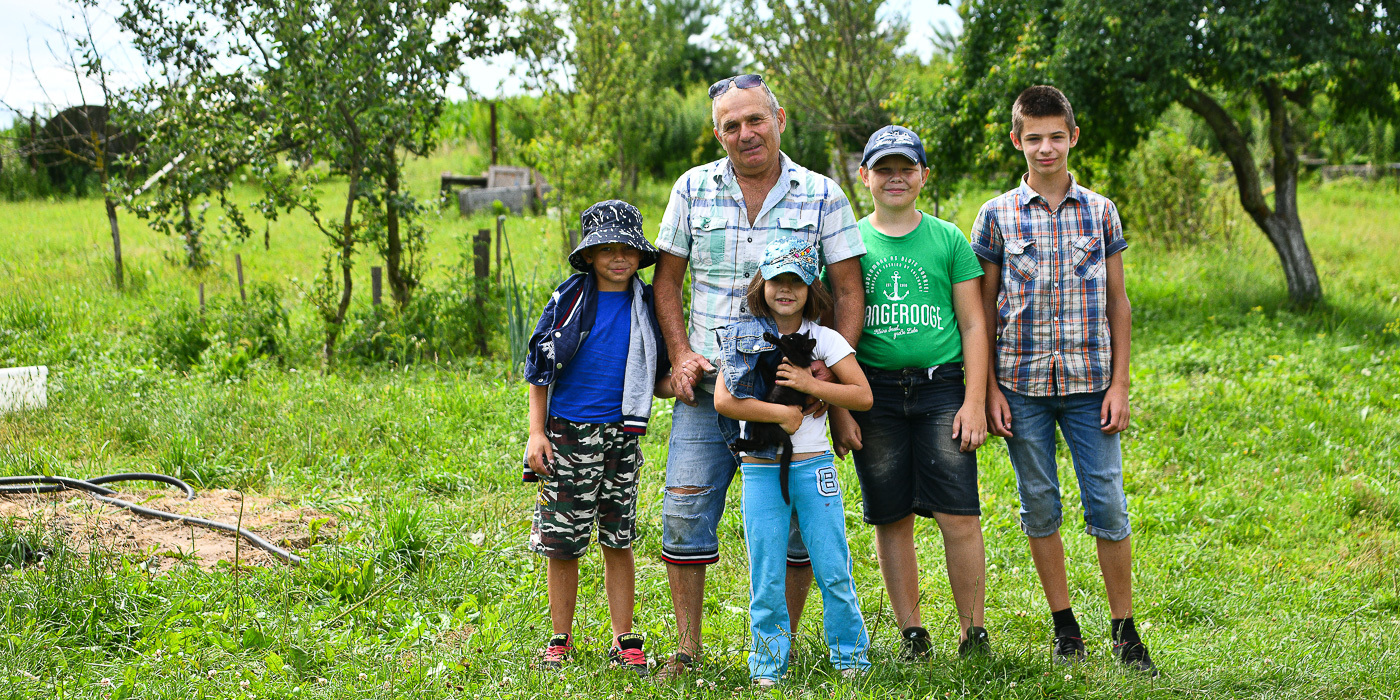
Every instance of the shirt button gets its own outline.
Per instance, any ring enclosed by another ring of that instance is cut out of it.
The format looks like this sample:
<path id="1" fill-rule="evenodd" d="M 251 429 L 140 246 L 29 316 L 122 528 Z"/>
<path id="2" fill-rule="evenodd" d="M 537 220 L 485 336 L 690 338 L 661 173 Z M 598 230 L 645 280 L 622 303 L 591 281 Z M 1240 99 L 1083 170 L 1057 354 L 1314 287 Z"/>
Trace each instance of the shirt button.
<path id="1" fill-rule="evenodd" d="M 747 240 L 750 243 L 754 242 L 752 237 L 748 237 Z"/>
<path id="2" fill-rule="evenodd" d="M 1060 284 L 1057 282 L 1055 282 L 1053 286 L 1056 288 L 1059 288 Z"/>
<path id="3" fill-rule="evenodd" d="M 557 369 L 562 369 L 563 367 L 562 363 L 557 363 L 556 368 Z"/>
<path id="4" fill-rule="evenodd" d="M 561 332 L 556 331 L 555 336 L 556 337 L 561 337 Z"/>

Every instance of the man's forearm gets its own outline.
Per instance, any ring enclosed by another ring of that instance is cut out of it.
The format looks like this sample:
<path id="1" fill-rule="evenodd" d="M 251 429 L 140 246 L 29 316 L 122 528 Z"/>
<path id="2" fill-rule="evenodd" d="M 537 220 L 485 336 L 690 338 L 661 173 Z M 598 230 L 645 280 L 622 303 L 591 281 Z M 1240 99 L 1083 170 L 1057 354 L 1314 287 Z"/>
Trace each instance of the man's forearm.
<path id="1" fill-rule="evenodd" d="M 657 271 L 653 279 L 653 285 L 657 320 L 670 357 L 674 359 L 680 357 L 691 350 L 685 324 L 682 297 L 686 260 L 666 253 L 661 253 L 657 265 Z"/>
<path id="2" fill-rule="evenodd" d="M 833 293 L 835 297 L 834 321 L 834 329 L 844 337 L 852 348 L 857 348 L 864 326 L 865 302 L 861 268 L 859 258 L 851 258 L 828 265 L 828 277 L 831 281 Z"/>

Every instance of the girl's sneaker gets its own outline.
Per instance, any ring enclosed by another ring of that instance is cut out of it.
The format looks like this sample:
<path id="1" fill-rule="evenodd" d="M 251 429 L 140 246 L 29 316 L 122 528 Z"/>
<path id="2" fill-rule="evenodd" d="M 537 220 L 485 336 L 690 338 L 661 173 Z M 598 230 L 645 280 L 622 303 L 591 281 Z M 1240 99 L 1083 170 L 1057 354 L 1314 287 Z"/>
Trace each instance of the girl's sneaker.
<path id="1" fill-rule="evenodd" d="M 626 633 L 618 636 L 608 653 L 609 665 L 615 668 L 624 668 L 635 673 L 639 676 L 644 677 L 648 675 L 648 667 L 644 649 L 644 639 L 642 635 L 635 633 Z"/>
<path id="2" fill-rule="evenodd" d="M 571 635 L 564 633 L 553 635 L 548 644 L 541 653 L 540 659 L 537 665 L 540 670 L 559 670 L 567 660 L 568 661 L 573 650 L 571 642 Z"/>

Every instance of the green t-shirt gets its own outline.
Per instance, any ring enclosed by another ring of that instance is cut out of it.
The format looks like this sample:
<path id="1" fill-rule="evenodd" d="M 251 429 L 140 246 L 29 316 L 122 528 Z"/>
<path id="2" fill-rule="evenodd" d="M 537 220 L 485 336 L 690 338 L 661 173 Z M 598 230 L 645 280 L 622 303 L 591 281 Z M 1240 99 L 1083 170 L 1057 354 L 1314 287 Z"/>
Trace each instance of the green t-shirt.
<path id="1" fill-rule="evenodd" d="M 869 216 L 857 223 L 867 251 L 861 259 L 865 293 L 865 324 L 858 348 L 861 363 L 880 369 L 923 368 L 962 360 L 961 342 L 952 301 L 953 284 L 982 276 L 982 269 L 968 241 L 954 224 L 923 213 L 923 222 L 906 236 L 894 237 L 879 233 L 869 222 Z"/>

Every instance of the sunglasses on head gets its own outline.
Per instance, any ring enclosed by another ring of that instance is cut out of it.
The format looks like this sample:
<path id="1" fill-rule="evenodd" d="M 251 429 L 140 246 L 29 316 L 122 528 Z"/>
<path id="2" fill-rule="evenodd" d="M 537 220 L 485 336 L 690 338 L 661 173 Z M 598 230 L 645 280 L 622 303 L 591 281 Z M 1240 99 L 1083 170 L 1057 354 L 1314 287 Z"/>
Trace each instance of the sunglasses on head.
<path id="1" fill-rule="evenodd" d="M 757 87 L 763 84 L 763 80 L 761 76 L 757 74 L 744 74 L 720 80 L 711 85 L 708 92 L 709 96 L 712 100 L 722 95 L 728 91 L 732 85 L 740 89 L 747 89 Z"/>

